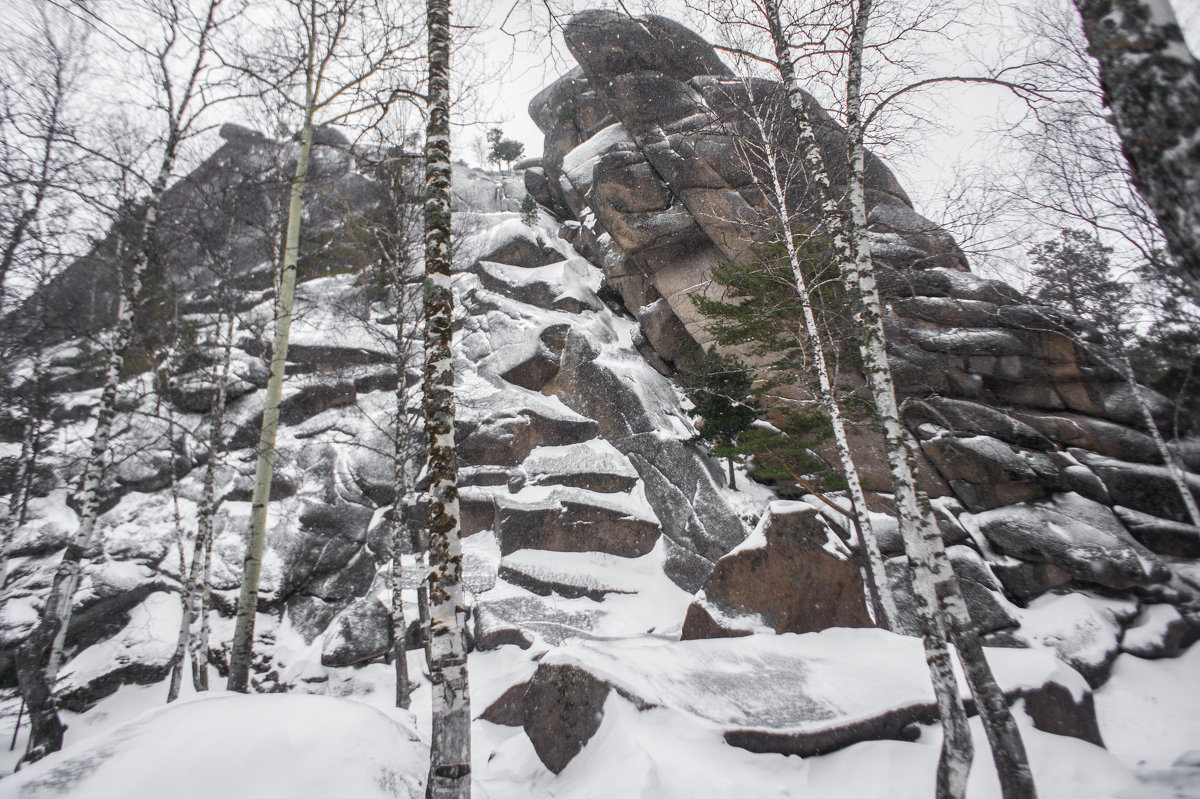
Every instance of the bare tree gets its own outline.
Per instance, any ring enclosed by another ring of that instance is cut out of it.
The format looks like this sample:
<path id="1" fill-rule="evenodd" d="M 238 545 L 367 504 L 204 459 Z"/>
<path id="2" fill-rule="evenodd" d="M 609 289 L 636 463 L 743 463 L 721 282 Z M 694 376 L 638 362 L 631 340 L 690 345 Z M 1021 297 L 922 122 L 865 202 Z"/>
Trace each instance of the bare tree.
<path id="1" fill-rule="evenodd" d="M 143 51 L 153 67 L 164 124 L 157 166 L 145 199 L 116 220 L 118 242 L 115 255 L 119 262 L 128 257 L 128 266 L 117 271 L 125 278 L 119 294 L 116 326 L 107 355 L 107 365 L 88 460 L 77 497 L 80 521 L 57 568 L 38 623 L 17 653 L 21 689 L 31 718 L 31 734 L 23 762 L 33 762 L 62 747 L 64 729 L 53 700 L 55 682 L 64 656 L 65 641 L 84 554 L 91 543 L 99 513 L 101 485 L 107 461 L 126 350 L 133 338 L 135 316 L 148 266 L 158 259 L 159 209 L 183 142 L 196 129 L 198 118 L 209 104 L 203 95 L 213 35 L 222 22 L 222 0 L 209 0 L 198 19 L 173 2 L 155 8 L 165 36 L 158 44 Z M 175 73 L 181 56 L 187 64 L 182 75 Z"/>
<path id="2" fill-rule="evenodd" d="M 293 311 L 293 301 L 299 255 L 301 219 L 314 136 L 319 127 L 354 119 L 369 127 L 379 123 L 398 99 L 414 94 L 394 84 L 411 57 L 411 41 L 397 13 L 398 4 L 360 0 L 292 0 L 288 4 L 294 23 L 280 35 L 292 46 L 280 44 L 284 53 L 295 53 L 299 58 L 289 63 L 262 52 L 246 61 L 241 69 L 269 91 L 276 93 L 302 115 L 299 146 L 291 189 L 283 259 L 276 301 L 275 331 L 260 439 L 248 542 L 231 653 L 228 689 L 244 692 L 248 691 L 259 583 L 267 528 L 270 487 L 274 468 L 276 436 Z"/>

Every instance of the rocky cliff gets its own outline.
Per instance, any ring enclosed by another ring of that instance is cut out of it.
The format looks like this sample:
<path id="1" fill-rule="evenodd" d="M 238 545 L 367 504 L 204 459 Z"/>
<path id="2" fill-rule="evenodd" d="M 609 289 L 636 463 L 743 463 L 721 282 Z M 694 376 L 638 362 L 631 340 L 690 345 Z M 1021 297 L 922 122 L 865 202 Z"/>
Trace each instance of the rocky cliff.
<path id="1" fill-rule="evenodd" d="M 686 343 L 711 340 L 690 299 L 717 261 L 742 259 L 757 240 L 763 200 L 755 177 L 734 152 L 747 109 L 779 106 L 778 85 L 738 79 L 701 38 L 669 20 L 586 12 L 566 26 L 566 40 L 580 66 L 538 95 L 529 111 L 547 136 L 542 164 L 525 170 L 524 186 L 543 206 L 535 225 L 520 221 L 515 180 L 460 167 L 455 175 L 461 233 L 455 280 L 459 309 L 456 368 L 467 579 L 474 601 L 472 676 L 480 746 L 503 756 L 478 769 L 482 780 L 512 781 L 533 752 L 554 774 L 564 770 L 611 718 L 658 707 L 748 752 L 819 755 L 871 739 L 911 739 L 934 712 L 915 640 L 866 628 L 871 624 L 843 516 L 816 501 L 773 504 L 765 487 L 730 492 L 718 464 L 688 440 L 695 434 L 673 376 Z M 887 303 L 890 356 L 924 455 L 923 474 L 974 619 L 988 632 L 1001 683 L 1043 734 L 1100 742 L 1089 686 L 1101 686 L 1119 652 L 1174 657 L 1200 633 L 1194 597 L 1200 588 L 1200 530 L 1189 526 L 1124 382 L 1086 324 L 1034 304 L 1004 284 L 975 277 L 951 237 L 919 214 L 884 163 L 868 159 L 871 235 Z M 327 246 L 301 273 L 271 508 L 254 684 L 258 690 L 387 696 L 389 525 L 394 388 L 402 376 L 394 365 L 395 315 L 353 250 Z M 207 400 L 220 337 L 211 313 L 218 282 L 188 270 L 196 252 L 182 242 L 166 264 L 197 350 L 167 397 L 153 392 L 149 375 L 131 375 L 124 388 L 129 422 L 116 438 L 107 505 L 79 594 L 60 693 L 68 707 L 84 711 L 125 684 L 163 680 L 179 623 L 180 540 L 189 540 L 206 465 Z M 227 453 L 216 466 L 221 505 L 214 554 L 213 663 L 224 666 L 244 548 L 272 306 L 268 261 L 255 246 L 268 209 L 232 217 L 241 319 L 234 352 Z M 95 381 L 80 364 L 84 343 L 65 334 L 50 360 L 59 387 L 47 478 L 16 538 L 0 631 L 10 645 L 29 630 L 74 517 L 68 498 L 90 427 Z M 228 185 L 269 203 L 292 148 L 231 127 L 224 146 L 175 191 L 175 202 Z M 318 148 L 322 190 L 309 201 L 316 241 L 341 241 L 339 206 L 365 211 L 379 201 L 377 187 L 352 155 L 333 140 Z M 894 589 L 907 581 L 882 470 L 867 471 Z M 836 174 L 843 149 L 840 128 L 822 114 L 821 142 Z M 1172 412 L 1165 398 L 1138 388 L 1162 417 Z M 94 297 L 78 280 L 61 282 L 69 297 Z M 169 445 L 164 408 L 170 403 L 177 433 Z M 808 203 L 802 180 L 793 189 L 798 208 Z M 865 461 L 876 444 L 865 434 L 859 443 Z M 414 619 L 415 582 L 405 588 Z"/>

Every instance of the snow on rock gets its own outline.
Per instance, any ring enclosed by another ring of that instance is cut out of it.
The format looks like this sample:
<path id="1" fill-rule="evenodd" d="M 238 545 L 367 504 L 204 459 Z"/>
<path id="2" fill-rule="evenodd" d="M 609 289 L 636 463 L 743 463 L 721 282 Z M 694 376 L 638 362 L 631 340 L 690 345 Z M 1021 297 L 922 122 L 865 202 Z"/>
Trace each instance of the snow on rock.
<path id="1" fill-rule="evenodd" d="M 919 640 L 882 631 L 833 628 L 818 633 L 667 642 L 636 639 L 613 641 L 574 641 L 545 655 L 525 697 L 525 729 L 544 764 L 560 773 L 597 730 L 606 697 L 613 691 L 641 708 L 666 707 L 702 719 L 722 729 L 726 742 L 752 751 L 810 755 L 826 753 L 863 740 L 901 738 L 907 725 L 935 717 L 932 694 Z M 1058 731 L 1098 740 L 1086 683 L 1052 656 L 1034 650 L 988 650 L 988 657 L 1006 694 L 1026 696 L 1029 705 L 1057 706 L 1058 718 L 1073 717 L 1073 723 L 1050 723 Z M 1056 715 L 1038 710 L 1033 718 L 1052 719 Z M 1036 697 L 1048 685 L 1051 698 Z"/>
<path id="2" fill-rule="evenodd" d="M 1050 649 L 1082 674 L 1094 686 L 1102 684 L 1107 678 L 1112 662 L 1119 652 L 1123 625 L 1137 615 L 1136 601 L 1100 599 L 1079 592 L 1060 595 L 1047 595 L 1032 601 L 1021 616 L 1020 636 L 1033 645 Z"/>
<path id="3" fill-rule="evenodd" d="M 1132 538 L 1120 521 L 1109 508 L 1072 492 L 1056 494 L 1047 501 L 1016 504 L 975 514 L 964 514 L 959 518 L 965 525 L 978 531 L 1001 552 L 1026 561 L 1055 564 L 1079 580 L 1119 589 L 1165 581 L 1170 574 L 1156 556 Z"/>
<path id="4" fill-rule="evenodd" d="M 874 626 L 866 605 L 865 592 L 859 570 L 859 562 L 817 510 L 804 502 L 772 502 L 753 532 L 741 544 L 719 559 L 688 612 L 682 633 L 685 639 L 744 635 L 765 626 L 777 633 L 805 633 L 832 627 L 865 627 Z"/>
<path id="5" fill-rule="evenodd" d="M 217 692 L 158 708 L 102 736 L 96 736 L 37 763 L 4 780 L 0 793 L 23 799 L 52 799 L 56 797 L 126 797 L 136 799 L 164 796 L 186 799 L 285 797 L 292 799 L 327 799 L 334 796 L 386 799 L 423 797 L 429 750 L 414 732 L 411 717 L 399 712 L 389 715 L 354 701 L 309 695 L 242 695 Z"/>
<path id="6" fill-rule="evenodd" d="M 594 439 L 580 444 L 557 446 L 545 446 L 534 449 L 521 465 L 521 469 L 532 484 L 550 485 L 555 484 L 586 488 L 593 490 L 618 492 L 631 490 L 640 477 L 627 458 L 605 439 Z"/>
<path id="7" fill-rule="evenodd" d="M 178 595 L 160 591 L 152 594 L 131 611 L 128 624 L 118 634 L 87 648 L 69 661 L 62 669 L 57 690 L 61 703 L 76 710 L 88 707 L 98 699 L 115 692 L 122 683 L 146 684 L 156 682 L 166 676 L 175 648 L 180 622 L 181 607 Z"/>
<path id="8" fill-rule="evenodd" d="M 459 493 L 465 512 L 486 520 L 489 516 L 503 553 L 527 548 L 569 552 L 597 551 L 627 557 L 646 555 L 660 535 L 660 526 L 640 484 L 627 493 L 606 493 L 563 485 L 528 485 L 513 494 L 504 487 L 463 487 Z"/>
<path id="9" fill-rule="evenodd" d="M 1176 657 L 1182 648 L 1196 639 L 1200 631 L 1194 630 L 1174 605 L 1157 604 L 1146 607 L 1132 626 L 1127 629 L 1121 643 L 1121 651 L 1143 658 Z"/>

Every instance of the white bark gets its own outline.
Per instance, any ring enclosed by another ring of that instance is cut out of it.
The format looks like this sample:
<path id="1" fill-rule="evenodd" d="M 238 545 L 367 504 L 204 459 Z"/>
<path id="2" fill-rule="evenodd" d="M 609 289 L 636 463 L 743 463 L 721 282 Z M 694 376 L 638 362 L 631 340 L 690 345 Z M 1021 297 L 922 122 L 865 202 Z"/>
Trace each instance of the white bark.
<path id="1" fill-rule="evenodd" d="M 874 295 L 876 318 L 868 319 L 869 306 L 856 318 L 866 339 L 862 347 L 864 366 L 885 434 L 887 455 L 892 472 L 899 525 L 914 572 L 914 587 L 917 608 L 923 623 L 923 641 L 944 735 L 938 769 L 937 792 L 939 799 L 960 799 L 965 794 L 967 777 L 973 755 L 973 745 L 950 660 L 947 623 L 929 577 L 942 565 L 933 560 L 927 537 L 930 532 L 917 507 L 914 477 L 907 461 L 913 454 L 906 450 L 907 441 L 900 423 L 894 393 L 888 394 L 890 375 L 878 312 L 878 299 L 868 257 L 868 274 L 861 275 L 862 266 L 847 230 L 850 226 L 837 202 L 795 72 L 794 61 L 780 19 L 778 0 L 765 0 L 763 5 L 776 54 L 778 67 L 794 116 L 806 171 L 821 200 L 820 212 L 835 254 L 852 292 L 856 292 L 865 306 Z M 859 232 L 865 238 L 865 218 Z M 931 534 L 938 536 L 935 525 Z"/>
<path id="2" fill-rule="evenodd" d="M 867 564 L 869 591 L 873 598 L 872 608 L 877 624 L 885 629 L 898 629 L 899 614 L 887 580 L 886 568 L 870 516 L 857 467 L 850 448 L 845 424 L 822 344 L 821 330 L 814 313 L 807 283 L 792 228 L 792 215 L 771 134 L 757 114 L 751 113 L 751 118 L 755 125 L 763 147 L 763 158 L 771 178 L 771 193 L 774 198 L 774 208 L 784 241 L 797 298 L 802 308 L 803 324 L 798 333 L 812 359 L 818 378 L 820 400 L 828 415 L 833 430 L 836 449 L 849 490 L 856 526 Z"/>
<path id="3" fill-rule="evenodd" d="M 314 133 L 313 116 L 318 88 L 313 71 L 316 43 L 315 37 L 309 40 L 305 117 L 295 171 L 291 186 L 284 258 L 276 303 L 275 332 L 257 458 L 255 485 L 251 503 L 251 520 L 231 650 L 227 690 L 245 692 L 249 691 L 249 672 L 252 655 L 259 586 L 266 534 L 271 483 L 276 452 L 275 447 L 291 326 L 298 259 L 303 194 L 306 184 Z"/>
<path id="4" fill-rule="evenodd" d="M 429 578 L 432 732 L 427 797 L 434 799 L 462 799 L 471 795 L 470 707 L 465 628 L 467 613 L 462 576 L 461 520 L 457 484 L 457 465 L 454 438 L 454 378 L 452 358 L 453 306 L 451 274 L 450 9 L 449 0 L 428 0 L 429 81 L 426 141 L 425 224 L 425 373 L 424 386 L 425 434 L 428 450 L 430 558 Z"/>
<path id="5" fill-rule="evenodd" d="M 1081 16 L 1091 55 L 1098 61 L 1105 106 L 1111 110 L 1111 120 L 1121 140 L 1135 186 L 1151 208 L 1166 239 L 1172 256 L 1177 260 L 1196 298 L 1200 300 L 1200 159 L 1196 155 L 1200 145 L 1200 63 L 1188 49 L 1169 0 L 1073 0 Z"/>

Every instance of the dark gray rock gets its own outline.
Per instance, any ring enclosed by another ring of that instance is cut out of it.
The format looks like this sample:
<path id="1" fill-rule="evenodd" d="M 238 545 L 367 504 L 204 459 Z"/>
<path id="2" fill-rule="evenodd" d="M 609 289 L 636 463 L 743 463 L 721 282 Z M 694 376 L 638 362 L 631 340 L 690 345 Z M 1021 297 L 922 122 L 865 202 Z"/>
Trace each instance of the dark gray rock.
<path id="1" fill-rule="evenodd" d="M 1155 556 L 1134 540 L 1108 508 L 1074 494 L 1057 494 L 1048 501 L 1016 505 L 975 514 L 974 522 L 990 543 L 1000 551 L 1026 561 L 1058 566 L 1079 580 L 1119 589 L 1165 581 L 1170 573 Z"/>

